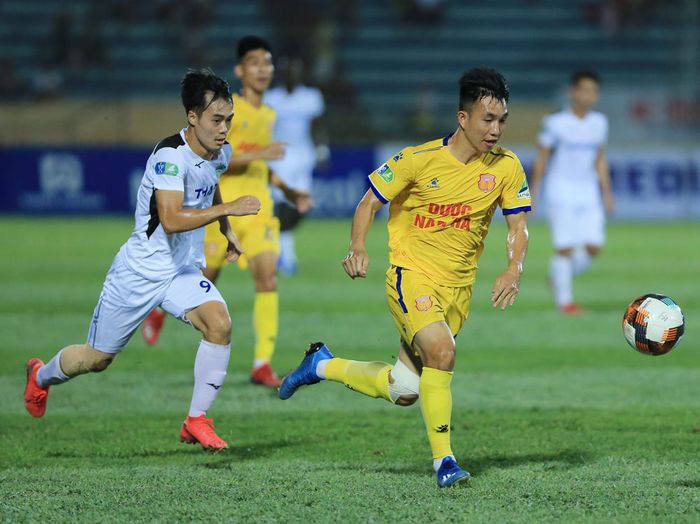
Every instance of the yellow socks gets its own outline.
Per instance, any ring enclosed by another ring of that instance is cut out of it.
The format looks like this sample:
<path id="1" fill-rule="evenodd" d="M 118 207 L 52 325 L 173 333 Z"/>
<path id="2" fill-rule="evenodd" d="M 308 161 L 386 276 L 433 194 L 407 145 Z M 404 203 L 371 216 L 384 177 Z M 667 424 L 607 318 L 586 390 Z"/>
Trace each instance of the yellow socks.
<path id="1" fill-rule="evenodd" d="M 274 292 L 256 292 L 254 305 L 253 316 L 256 343 L 254 355 L 255 360 L 269 362 L 275 350 L 276 339 L 278 332 L 278 294 L 275 290 Z"/>
<path id="2" fill-rule="evenodd" d="M 389 373 L 393 366 L 383 362 L 365 362 L 342 359 L 343 358 L 332 358 L 327 364 L 325 370 L 325 379 L 344 383 L 348 388 L 374 398 L 383 398 L 393 403 L 389 393 Z"/>
<path id="3" fill-rule="evenodd" d="M 453 373 L 432 368 L 424 367 L 419 382 L 419 400 L 432 451 L 432 455 L 434 459 L 443 457 L 452 454 L 450 443 L 450 429 L 452 402 L 450 386 Z"/>

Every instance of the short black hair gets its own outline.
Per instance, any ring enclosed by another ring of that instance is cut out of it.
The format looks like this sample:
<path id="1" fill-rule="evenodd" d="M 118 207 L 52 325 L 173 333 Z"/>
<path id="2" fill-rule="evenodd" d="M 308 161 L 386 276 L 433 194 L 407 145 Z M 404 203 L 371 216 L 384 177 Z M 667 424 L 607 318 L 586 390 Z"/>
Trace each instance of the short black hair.
<path id="1" fill-rule="evenodd" d="M 571 74 L 570 81 L 570 86 L 576 86 L 581 80 L 588 79 L 593 81 L 597 84 L 601 83 L 600 75 L 595 71 L 591 69 L 580 69 Z"/>
<path id="2" fill-rule="evenodd" d="M 505 103 L 509 101 L 509 90 L 505 78 L 499 72 L 494 69 L 486 67 L 469 69 L 461 77 L 459 81 L 459 110 L 468 110 L 473 103 L 488 97 L 492 97 Z"/>
<path id="3" fill-rule="evenodd" d="M 271 53 L 272 53 L 271 47 L 267 41 L 259 36 L 249 35 L 242 38 L 238 41 L 237 48 L 238 62 L 241 62 L 248 52 L 258 49 L 263 49 Z"/>
<path id="4" fill-rule="evenodd" d="M 225 80 L 213 73 L 209 68 L 196 70 L 190 69 L 183 77 L 181 83 L 181 99 L 186 112 L 193 110 L 200 116 L 212 102 L 218 99 L 222 99 L 231 101 L 231 96 L 229 86 Z M 212 92 L 213 96 L 207 101 L 206 92 Z"/>

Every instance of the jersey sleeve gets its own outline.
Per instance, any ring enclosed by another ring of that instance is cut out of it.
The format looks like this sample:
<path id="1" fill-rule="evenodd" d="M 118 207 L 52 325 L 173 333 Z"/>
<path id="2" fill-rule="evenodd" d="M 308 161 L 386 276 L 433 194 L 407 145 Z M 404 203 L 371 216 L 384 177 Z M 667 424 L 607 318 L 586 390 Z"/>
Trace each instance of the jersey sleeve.
<path id="1" fill-rule="evenodd" d="M 606 146 L 608 142 L 609 132 L 609 122 L 606 116 L 605 115 L 601 115 L 602 123 L 602 128 L 601 147 L 605 147 Z"/>
<path id="2" fill-rule="evenodd" d="M 531 211 L 531 199 L 528 182 L 523 168 L 520 162 L 516 157 L 514 161 L 514 166 L 509 177 L 506 180 L 499 200 L 499 204 L 504 215 L 514 214 Z"/>
<path id="3" fill-rule="evenodd" d="M 556 146 L 557 142 L 557 136 L 554 119 L 550 116 L 548 116 L 543 119 L 542 127 L 540 132 L 538 136 L 538 144 L 542 147 L 548 148 L 552 148 Z"/>
<path id="4" fill-rule="evenodd" d="M 311 112 L 313 118 L 318 118 L 324 113 L 325 109 L 325 105 L 323 97 L 320 90 L 314 88 L 314 89 L 309 92 L 312 94 L 311 99 Z"/>
<path id="5" fill-rule="evenodd" d="M 152 162 L 153 176 L 153 184 L 155 189 L 179 191 L 184 192 L 184 179 L 186 167 L 181 154 L 174 148 L 166 147 L 160 149 L 154 153 Z"/>
<path id="6" fill-rule="evenodd" d="M 376 197 L 383 203 L 387 203 L 390 201 L 415 180 L 413 157 L 411 148 L 406 148 L 388 160 L 369 175 L 369 180 L 370 186 Z"/>

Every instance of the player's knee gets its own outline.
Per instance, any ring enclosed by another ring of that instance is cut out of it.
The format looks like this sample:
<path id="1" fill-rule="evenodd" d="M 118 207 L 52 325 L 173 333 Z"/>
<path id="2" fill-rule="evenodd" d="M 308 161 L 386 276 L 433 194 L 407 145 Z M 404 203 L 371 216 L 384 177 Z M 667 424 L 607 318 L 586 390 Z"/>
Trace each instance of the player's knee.
<path id="1" fill-rule="evenodd" d="M 415 403 L 419 396 L 419 376 L 398 359 L 390 373 L 389 393 L 393 403 L 400 406 L 409 406 Z"/>
<path id="2" fill-rule="evenodd" d="M 425 354 L 425 366 L 436 369 L 450 371 L 454 368 L 455 356 L 455 345 L 454 340 L 438 343 Z"/>
<path id="3" fill-rule="evenodd" d="M 271 274 L 260 275 L 256 280 L 256 292 L 273 292 L 277 290 L 277 279 L 275 273 L 269 273 Z"/>
<path id="4" fill-rule="evenodd" d="M 595 257 L 596 256 L 600 253 L 601 249 L 601 247 L 600 246 L 592 245 L 586 245 L 585 248 L 587 252 L 591 257 Z"/>
<path id="5" fill-rule="evenodd" d="M 225 309 L 212 314 L 206 319 L 204 334 L 203 334 L 205 339 L 211 342 L 219 344 L 226 344 L 230 343 L 231 329 L 231 322 L 229 314 Z"/>

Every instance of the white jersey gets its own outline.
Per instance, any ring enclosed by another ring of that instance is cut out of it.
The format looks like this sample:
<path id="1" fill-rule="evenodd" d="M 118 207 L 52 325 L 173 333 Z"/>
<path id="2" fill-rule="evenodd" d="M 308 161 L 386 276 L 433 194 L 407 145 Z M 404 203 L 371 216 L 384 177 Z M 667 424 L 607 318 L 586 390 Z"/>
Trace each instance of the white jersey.
<path id="1" fill-rule="evenodd" d="M 291 93 L 284 87 L 275 87 L 264 94 L 264 102 L 275 110 L 277 117 L 273 134 L 274 138 L 287 143 L 285 155 L 282 159 L 269 162 L 270 167 L 289 185 L 294 188 L 310 191 L 311 187 L 311 174 L 316 163 L 315 147 L 312 136 L 312 123 L 314 119 L 322 115 L 324 111 L 324 103 L 322 95 L 318 89 L 305 86 L 297 86 Z"/>
<path id="2" fill-rule="evenodd" d="M 171 278 L 188 266 L 205 267 L 203 251 L 204 228 L 178 233 L 166 233 L 159 221 L 155 195 L 157 190 L 183 191 L 183 207 L 203 209 L 211 206 L 220 175 L 225 171 L 232 156 L 231 145 L 226 142 L 215 159 L 205 160 L 195 153 L 186 142 L 184 128 L 180 133 L 166 138 L 157 144 L 147 162 L 145 172 L 138 190 L 133 233 L 120 250 L 124 262 L 131 271 L 149 280 L 157 281 Z"/>
<path id="3" fill-rule="evenodd" d="M 577 202 L 601 201 L 599 180 L 595 165 L 596 158 L 600 150 L 607 143 L 608 131 L 607 117 L 600 112 L 590 111 L 581 119 L 568 108 L 544 117 L 542 132 L 538 135 L 539 146 L 552 149 L 544 182 L 548 199 L 553 199 Z"/>

